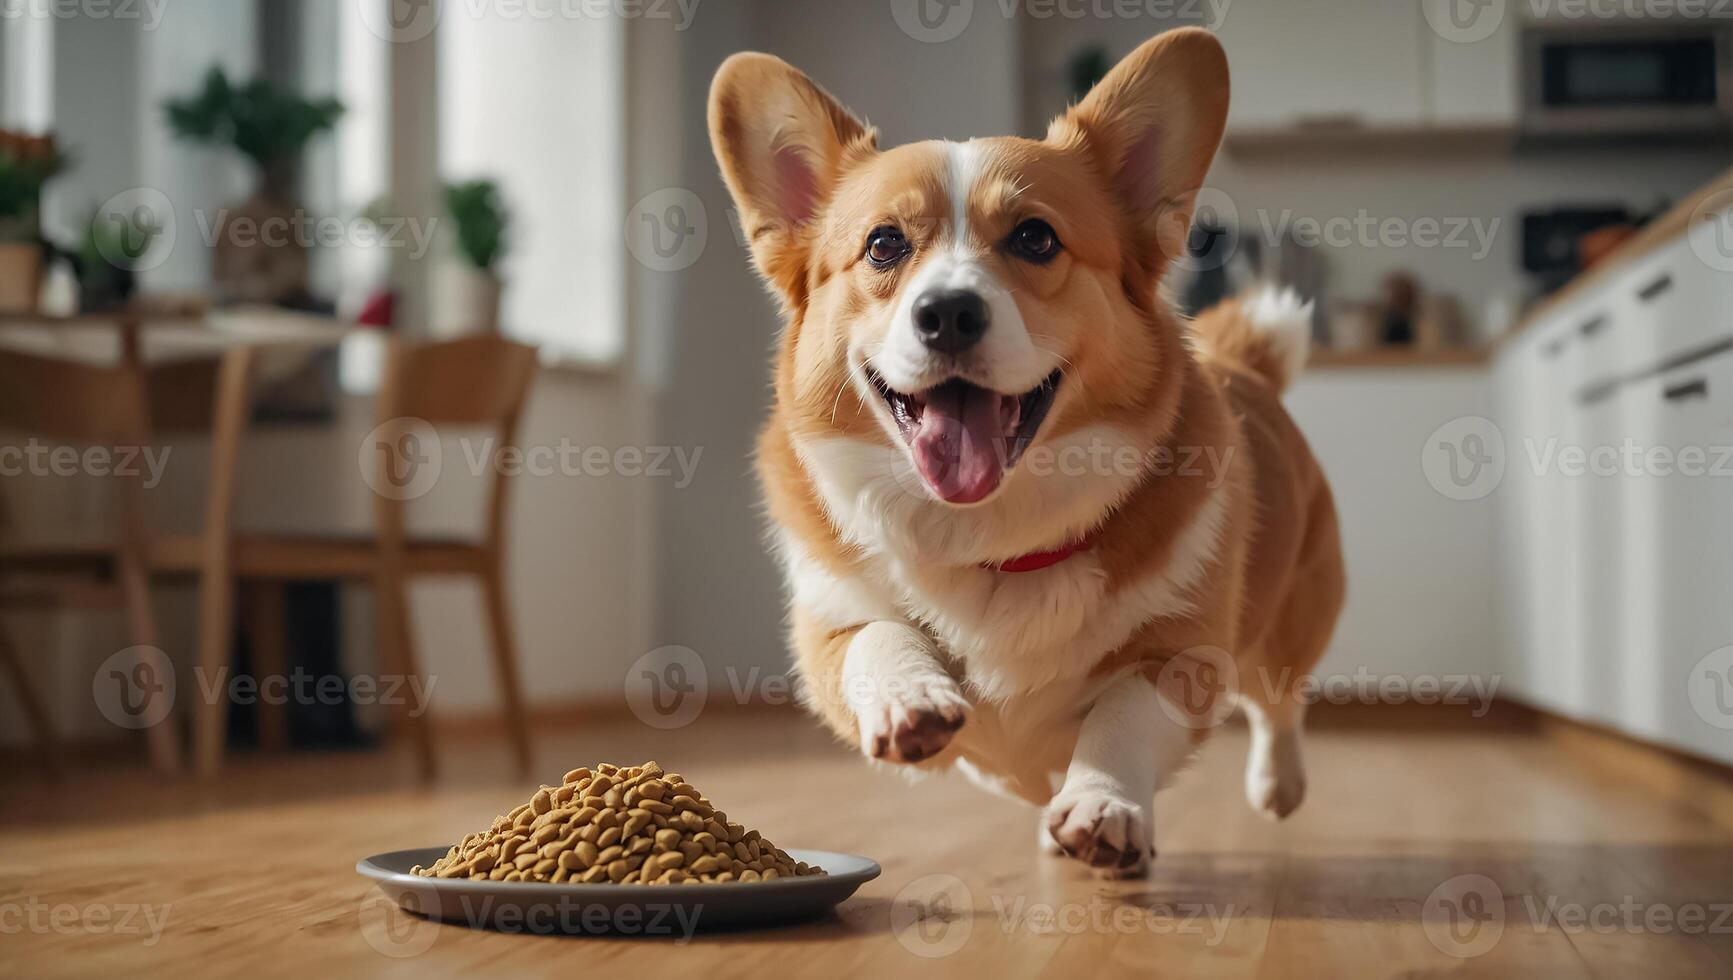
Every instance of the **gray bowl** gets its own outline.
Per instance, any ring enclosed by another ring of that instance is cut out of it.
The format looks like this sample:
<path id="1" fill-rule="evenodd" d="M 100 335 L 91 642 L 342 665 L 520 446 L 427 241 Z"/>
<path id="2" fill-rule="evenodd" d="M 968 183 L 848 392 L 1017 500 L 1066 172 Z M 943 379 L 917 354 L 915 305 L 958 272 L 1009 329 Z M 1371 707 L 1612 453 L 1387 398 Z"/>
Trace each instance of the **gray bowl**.
<path id="1" fill-rule="evenodd" d="M 810 850 L 787 850 L 791 858 L 824 868 L 826 874 L 762 882 L 683 885 L 636 885 L 512 882 L 428 878 L 410 874 L 412 866 L 430 866 L 449 851 L 448 845 L 387 852 L 358 861 L 356 871 L 374 881 L 385 896 L 409 913 L 431 919 L 506 932 L 589 935 L 633 935 L 687 938 L 699 930 L 754 928 L 821 918 L 882 871 L 876 862 L 856 855 Z"/>

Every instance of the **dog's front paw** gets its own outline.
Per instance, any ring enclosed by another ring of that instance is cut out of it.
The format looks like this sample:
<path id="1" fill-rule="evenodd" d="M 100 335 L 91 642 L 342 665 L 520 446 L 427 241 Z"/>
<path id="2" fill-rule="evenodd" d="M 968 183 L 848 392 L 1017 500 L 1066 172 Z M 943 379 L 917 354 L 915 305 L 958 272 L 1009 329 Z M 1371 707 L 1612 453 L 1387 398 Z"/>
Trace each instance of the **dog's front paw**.
<path id="1" fill-rule="evenodd" d="M 945 749 L 968 718 L 970 705 L 955 681 L 946 675 L 938 674 L 931 677 L 899 678 L 875 692 L 867 703 L 857 708 L 861 750 L 871 758 L 905 764 L 917 763 L 933 757 Z"/>
<path id="2" fill-rule="evenodd" d="M 1046 811 L 1046 825 L 1053 839 L 1066 854 L 1115 876 L 1136 877 L 1145 874 L 1153 854 L 1151 824 L 1146 806 L 1141 806 L 1111 791 L 1094 788 L 1073 790 L 1066 787 L 1051 801 Z"/>

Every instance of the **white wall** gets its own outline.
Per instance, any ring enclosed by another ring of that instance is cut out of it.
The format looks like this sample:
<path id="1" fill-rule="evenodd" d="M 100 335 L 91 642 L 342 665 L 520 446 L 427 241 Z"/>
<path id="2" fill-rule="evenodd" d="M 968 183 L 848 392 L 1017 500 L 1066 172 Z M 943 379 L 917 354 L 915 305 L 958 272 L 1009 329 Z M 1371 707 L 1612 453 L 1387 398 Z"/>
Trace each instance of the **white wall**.
<path id="1" fill-rule="evenodd" d="M 1451 419 L 1490 413 L 1490 380 L 1484 368 L 1422 370 L 1314 370 L 1302 376 L 1286 401 L 1329 479 L 1339 515 L 1348 575 L 1347 606 L 1319 674 L 1352 674 L 1362 668 L 1379 675 L 1482 674 L 1495 669 L 1494 514 L 1492 500 L 1456 501 L 1439 494 L 1428 482 L 1420 461 L 1429 434 Z"/>

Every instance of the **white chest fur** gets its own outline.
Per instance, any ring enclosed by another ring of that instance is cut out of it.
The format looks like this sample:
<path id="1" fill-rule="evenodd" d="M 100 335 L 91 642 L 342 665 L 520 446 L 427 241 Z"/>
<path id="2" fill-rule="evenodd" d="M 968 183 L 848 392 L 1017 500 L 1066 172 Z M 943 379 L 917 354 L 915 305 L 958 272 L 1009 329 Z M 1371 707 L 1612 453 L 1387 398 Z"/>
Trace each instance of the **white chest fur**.
<path id="1" fill-rule="evenodd" d="M 1063 769 L 1083 715 L 1104 682 L 1090 672 L 1147 621 L 1190 613 L 1192 592 L 1214 558 L 1228 507 L 1224 491 L 1213 495 L 1174 540 L 1166 566 L 1109 594 L 1107 577 L 1096 555 L 1086 550 L 1047 568 L 1021 573 L 1003 573 L 981 564 L 992 557 L 1053 546 L 1056 532 L 1081 537 L 1135 482 L 1108 474 L 1083 480 L 1013 482 L 997 508 L 957 509 L 941 506 L 923 493 L 900 451 L 834 439 L 800 446 L 827 507 L 848 541 L 866 557 L 848 574 L 839 575 L 812 559 L 797 537 L 783 532 L 778 541 L 794 603 L 829 628 L 841 629 L 882 620 L 915 625 L 938 639 L 942 653 L 965 675 L 965 692 L 976 705 L 975 717 L 959 736 L 960 765 L 976 780 L 1034 802 L 1045 800 L 1048 774 Z"/>
<path id="2" fill-rule="evenodd" d="M 1126 490 L 1112 474 L 1051 484 L 1069 490 L 1063 497 L 1045 494 L 1042 480 L 1006 488 L 1019 494 L 995 509 L 958 509 L 940 506 L 909 481 L 901 451 L 834 439 L 803 446 L 829 509 L 848 539 L 866 556 L 856 572 L 840 577 L 811 560 L 796 538 L 784 534 L 780 543 L 794 600 L 809 614 L 836 629 L 884 619 L 920 625 L 937 637 L 979 695 L 995 701 L 1046 687 L 1066 678 L 1082 677 L 1145 622 L 1191 611 L 1190 592 L 1213 558 L 1226 513 L 1226 494 L 1217 492 L 1176 538 L 1169 563 L 1141 580 L 1107 594 L 1108 581 L 1095 554 L 1083 551 L 1057 564 L 1031 572 L 1005 573 L 981 565 L 992 556 L 1052 546 L 1056 526 L 1079 536 Z M 1069 513 L 1087 515 L 1077 521 L 1054 520 Z"/>

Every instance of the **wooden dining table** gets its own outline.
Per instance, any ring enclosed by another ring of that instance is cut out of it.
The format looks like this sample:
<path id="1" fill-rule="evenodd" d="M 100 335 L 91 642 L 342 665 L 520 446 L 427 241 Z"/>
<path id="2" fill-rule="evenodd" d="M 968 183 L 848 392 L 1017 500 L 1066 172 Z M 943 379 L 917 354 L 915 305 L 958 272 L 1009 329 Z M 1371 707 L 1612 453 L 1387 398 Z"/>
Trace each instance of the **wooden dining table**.
<path id="1" fill-rule="evenodd" d="M 194 575 L 199 581 L 198 663 L 225 663 L 233 625 L 231 564 L 238 456 L 257 392 L 303 371 L 319 356 L 351 341 L 377 341 L 378 333 L 329 317 L 264 306 L 241 306 L 198 312 L 128 312 L 58 316 L 24 313 L 0 313 L 0 349 L 137 374 L 143 391 L 145 378 L 160 379 L 142 409 L 141 430 L 155 436 L 181 419 L 199 418 L 207 427 L 211 449 L 202 526 L 190 536 L 159 533 L 135 516 L 141 508 L 122 508 L 122 521 L 133 520 L 148 569 Z M 179 769 L 179 745 L 170 725 L 157 725 L 150 734 L 152 763 L 162 770 Z M 215 384 L 176 385 L 175 365 L 215 365 Z M 222 738 L 220 732 L 195 731 L 200 741 Z M 156 635 L 154 616 L 150 616 L 144 634 Z M 214 755 L 214 746 L 200 746 L 201 757 Z"/>

